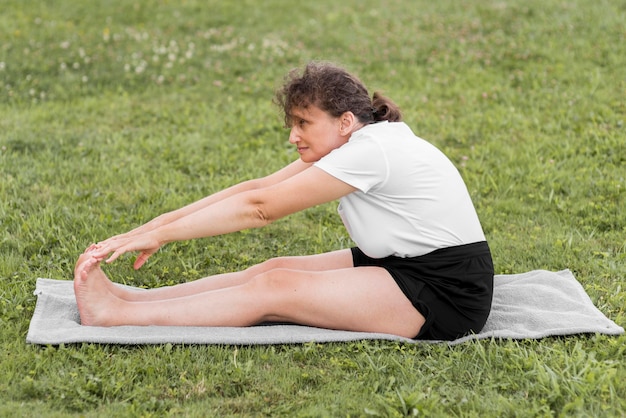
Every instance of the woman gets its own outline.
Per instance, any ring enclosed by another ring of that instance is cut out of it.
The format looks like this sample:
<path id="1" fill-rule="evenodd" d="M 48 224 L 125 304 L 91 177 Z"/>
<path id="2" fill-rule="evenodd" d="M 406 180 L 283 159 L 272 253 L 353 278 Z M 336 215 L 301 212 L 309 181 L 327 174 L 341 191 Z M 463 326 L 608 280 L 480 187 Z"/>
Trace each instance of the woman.
<path id="1" fill-rule="evenodd" d="M 464 182 L 451 162 L 435 147 L 414 135 L 402 121 L 399 109 L 389 100 L 375 93 L 372 100 L 362 82 L 344 70 L 330 64 L 310 63 L 302 72 L 292 71 L 276 97 L 290 129 L 289 142 L 296 146 L 301 158 L 267 177 L 243 182 L 175 211 L 160 216 L 138 228 L 89 247 L 76 263 L 74 286 L 82 324 L 99 326 L 130 325 L 248 326 L 264 322 L 287 322 L 327 328 L 393 334 L 410 338 L 450 340 L 482 329 L 491 307 L 493 268 L 490 251 Z M 133 267 L 140 268 L 162 245 L 174 241 L 213 236 L 263 226 L 292 213 L 339 198 L 339 213 L 357 247 L 317 255 L 274 258 L 242 271 L 208 277 L 192 282 L 140 292 L 116 287 L 99 268 L 102 260 L 110 263 L 126 252 L 140 252 Z"/>

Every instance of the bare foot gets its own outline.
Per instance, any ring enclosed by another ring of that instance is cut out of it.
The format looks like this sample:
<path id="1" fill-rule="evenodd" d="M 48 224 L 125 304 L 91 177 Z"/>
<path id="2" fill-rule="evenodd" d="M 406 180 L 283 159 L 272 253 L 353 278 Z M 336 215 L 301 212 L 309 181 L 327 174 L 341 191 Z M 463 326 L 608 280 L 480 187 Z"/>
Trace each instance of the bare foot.
<path id="1" fill-rule="evenodd" d="M 108 326 L 117 324 L 115 317 L 120 311 L 120 304 L 122 301 L 109 291 L 109 287 L 113 285 L 100 268 L 100 261 L 87 252 L 81 255 L 78 260 L 75 269 L 75 275 L 73 285 L 81 320 L 81 325 L 92 326 Z"/>
<path id="2" fill-rule="evenodd" d="M 119 286 L 118 286 L 106 277 L 102 271 L 102 275 L 107 279 L 103 281 L 106 283 L 108 291 L 119 298 L 125 300 L 131 300 L 133 299 L 128 297 L 130 291 Z M 75 266 L 75 270 L 74 273 L 77 278 L 80 274 L 79 267 L 81 267 L 84 262 L 90 258 L 96 258 L 91 254 L 99 248 L 96 244 L 92 244 L 80 255 Z M 97 260 L 98 264 L 102 260 Z"/>

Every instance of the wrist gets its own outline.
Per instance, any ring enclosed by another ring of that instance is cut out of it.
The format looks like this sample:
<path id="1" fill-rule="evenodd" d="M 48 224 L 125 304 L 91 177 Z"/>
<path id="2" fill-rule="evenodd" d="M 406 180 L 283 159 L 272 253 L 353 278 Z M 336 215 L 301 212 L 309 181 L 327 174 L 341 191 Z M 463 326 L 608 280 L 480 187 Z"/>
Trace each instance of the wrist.
<path id="1" fill-rule="evenodd" d="M 160 247 L 170 242 L 175 241 L 169 232 L 170 228 L 168 228 L 169 223 L 165 223 L 162 225 L 158 226 L 148 233 L 152 236 L 152 238 L 157 244 Z"/>
<path id="2" fill-rule="evenodd" d="M 152 226 L 152 230 L 155 230 L 162 227 L 167 225 L 175 220 L 175 219 L 170 213 L 166 213 L 158 216 L 151 221 Z"/>

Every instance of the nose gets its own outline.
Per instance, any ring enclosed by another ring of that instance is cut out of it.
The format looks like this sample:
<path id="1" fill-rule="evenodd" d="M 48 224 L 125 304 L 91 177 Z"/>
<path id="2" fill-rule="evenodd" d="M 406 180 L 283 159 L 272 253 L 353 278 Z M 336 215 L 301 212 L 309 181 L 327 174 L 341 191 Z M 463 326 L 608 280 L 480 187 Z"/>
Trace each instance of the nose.
<path id="1" fill-rule="evenodd" d="M 296 131 L 296 127 L 292 127 L 290 131 L 289 137 L 289 141 L 291 144 L 295 144 L 300 141 L 300 139 L 299 135 Z"/>

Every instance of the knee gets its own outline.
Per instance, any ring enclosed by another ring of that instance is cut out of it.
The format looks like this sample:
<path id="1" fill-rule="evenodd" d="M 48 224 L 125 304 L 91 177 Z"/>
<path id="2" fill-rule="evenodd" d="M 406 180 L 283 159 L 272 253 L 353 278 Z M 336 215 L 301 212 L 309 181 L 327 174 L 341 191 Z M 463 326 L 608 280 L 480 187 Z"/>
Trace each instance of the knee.
<path id="1" fill-rule="evenodd" d="M 246 271 L 252 278 L 263 273 L 278 269 L 285 268 L 287 267 L 287 261 L 288 257 L 275 257 L 277 258 L 272 258 L 248 268 Z"/>
<path id="2" fill-rule="evenodd" d="M 245 285 L 247 291 L 258 302 L 258 306 L 262 306 L 258 322 L 289 322 L 290 315 L 294 310 L 293 299 L 296 295 L 297 287 L 294 282 L 290 277 L 289 271 L 284 269 L 274 269 L 259 274 L 250 279 Z"/>
<path id="3" fill-rule="evenodd" d="M 254 290 L 258 294 L 268 295 L 269 294 L 276 295 L 283 291 L 294 287 L 293 280 L 290 280 L 289 270 L 277 268 L 261 272 L 253 277 L 248 283 Z"/>

